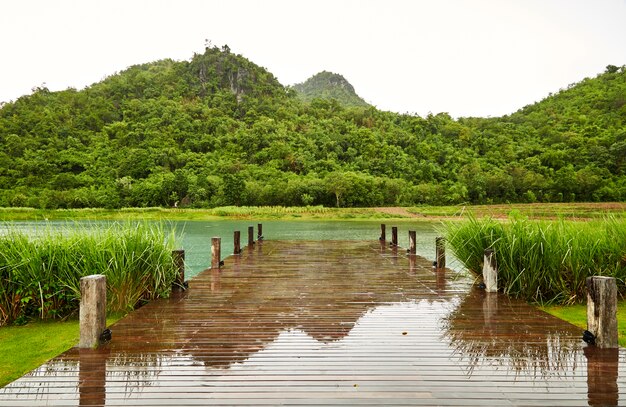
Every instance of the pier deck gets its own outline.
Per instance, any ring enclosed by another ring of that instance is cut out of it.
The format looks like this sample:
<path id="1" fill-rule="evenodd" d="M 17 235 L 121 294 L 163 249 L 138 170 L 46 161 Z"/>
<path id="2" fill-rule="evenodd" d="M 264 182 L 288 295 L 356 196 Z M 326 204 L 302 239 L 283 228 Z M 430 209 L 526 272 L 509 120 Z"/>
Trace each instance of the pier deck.
<path id="1" fill-rule="evenodd" d="M 624 403 L 625 375 L 623 350 L 601 351 L 587 347 L 580 339 L 582 330 L 541 312 L 524 303 L 474 288 L 472 279 L 449 270 L 444 273 L 434 273 L 431 262 L 378 242 L 344 241 L 285 242 L 267 240 L 226 259 L 221 270 L 206 270 L 191 281 L 188 291 L 166 300 L 153 301 L 112 326 L 113 341 L 97 350 L 72 349 L 0 390 L 0 406 L 80 406 L 319 405 L 618 405 L 618 397 Z"/>

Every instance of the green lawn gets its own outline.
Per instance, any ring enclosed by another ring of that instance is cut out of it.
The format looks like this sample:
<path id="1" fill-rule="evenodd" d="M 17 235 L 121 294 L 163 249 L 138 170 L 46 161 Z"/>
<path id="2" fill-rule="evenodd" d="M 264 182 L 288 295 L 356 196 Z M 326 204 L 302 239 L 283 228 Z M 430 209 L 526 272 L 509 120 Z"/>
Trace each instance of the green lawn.
<path id="1" fill-rule="evenodd" d="M 573 305 L 571 306 L 557 306 L 539 307 L 544 311 L 559 318 L 569 322 L 581 328 L 581 335 L 582 337 L 582 330 L 587 329 L 586 309 L 586 305 Z M 618 314 L 617 312 L 618 325 L 619 345 L 622 347 L 626 347 L 626 301 L 618 303 Z"/>
<path id="2" fill-rule="evenodd" d="M 45 322 L 31 322 L 22 326 L 5 326 L 0 328 L 0 387 L 5 385 L 39 366 L 50 359 L 77 345 L 79 338 L 79 324 L 78 319 L 64 322 L 55 321 Z M 120 319 L 121 315 L 107 318 L 107 326 Z"/>

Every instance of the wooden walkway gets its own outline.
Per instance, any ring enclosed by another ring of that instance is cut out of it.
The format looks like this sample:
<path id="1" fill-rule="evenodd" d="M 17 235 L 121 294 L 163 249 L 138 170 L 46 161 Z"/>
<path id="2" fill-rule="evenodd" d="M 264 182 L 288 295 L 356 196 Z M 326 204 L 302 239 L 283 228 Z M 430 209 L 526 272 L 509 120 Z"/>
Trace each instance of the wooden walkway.
<path id="1" fill-rule="evenodd" d="M 0 390 L 0 406 L 89 406 L 112 405 L 137 406 L 280 405 L 615 405 L 625 400 L 624 350 L 600 352 L 585 348 L 580 330 L 520 302 L 473 288 L 471 281 L 452 272 L 435 274 L 430 262 L 374 242 L 331 241 L 309 242 L 266 241 L 227 259 L 222 270 L 207 270 L 192 280 L 188 291 L 171 299 L 150 303 L 112 326 L 113 341 L 98 350 L 72 349 Z"/>

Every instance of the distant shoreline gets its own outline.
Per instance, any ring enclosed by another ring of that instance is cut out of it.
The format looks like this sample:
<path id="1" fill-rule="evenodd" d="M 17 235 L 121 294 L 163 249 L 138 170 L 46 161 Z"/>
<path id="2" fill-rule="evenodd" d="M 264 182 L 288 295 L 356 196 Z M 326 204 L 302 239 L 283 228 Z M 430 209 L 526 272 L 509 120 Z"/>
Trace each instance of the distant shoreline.
<path id="1" fill-rule="evenodd" d="M 231 219 L 290 220 L 325 220 L 329 221 L 364 220 L 428 221 L 464 218 L 471 214 L 476 217 L 489 217 L 503 219 L 513 216 L 521 216 L 533 219 L 556 219 L 587 220 L 611 215 L 621 217 L 626 216 L 626 202 L 614 202 L 612 203 L 556 203 L 477 205 L 361 208 L 331 208 L 320 206 L 298 207 L 222 207 L 207 209 L 175 208 L 138 208 L 106 209 L 102 208 L 45 210 L 29 208 L 0 208 L 0 221 L 91 220 L 224 220 Z"/>

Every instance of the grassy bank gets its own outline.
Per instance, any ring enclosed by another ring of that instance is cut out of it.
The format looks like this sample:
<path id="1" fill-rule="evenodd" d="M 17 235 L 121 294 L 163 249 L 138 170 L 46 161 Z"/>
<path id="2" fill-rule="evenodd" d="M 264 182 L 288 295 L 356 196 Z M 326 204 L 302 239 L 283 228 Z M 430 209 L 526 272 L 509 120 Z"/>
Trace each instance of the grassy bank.
<path id="1" fill-rule="evenodd" d="M 22 326 L 7 326 L 0 328 L 0 387 L 5 385 L 76 345 L 79 338 L 79 321 L 75 320 L 61 321 L 32 322 Z M 119 313 L 107 317 L 107 326 L 111 325 L 124 315 Z"/>
<path id="2" fill-rule="evenodd" d="M 586 304 L 575 304 L 577 305 L 565 306 L 551 306 L 539 307 L 544 311 L 559 318 L 569 322 L 581 328 L 581 331 L 587 329 Z M 622 347 L 626 347 L 626 302 L 623 301 L 618 303 L 617 319 L 618 323 L 619 345 Z"/>
<path id="3" fill-rule="evenodd" d="M 321 206 L 293 207 L 221 207 L 209 209 L 167 208 L 127 208 L 116 210 L 95 208 L 91 209 L 72 209 L 46 210 L 27 208 L 0 208 L 0 220 L 6 221 L 25 220 L 63 220 L 94 219 L 119 220 L 135 219 L 158 220 L 166 219 L 173 220 L 261 219 L 300 220 L 334 220 L 391 219 L 402 220 L 419 218 L 426 219 L 435 219 L 461 217 L 471 214 L 477 217 L 489 216 L 495 218 L 505 218 L 514 213 L 531 218 L 548 218 L 589 219 L 598 218 L 610 214 L 620 217 L 626 217 L 626 203 L 563 203 L 559 204 L 520 204 L 467 206 L 469 205 L 441 206 L 425 206 L 405 208 L 329 208 Z"/>
<path id="4" fill-rule="evenodd" d="M 27 234 L 8 225 L 5 234 L 0 237 L 0 325 L 36 318 L 40 319 L 65 318 L 77 312 L 80 297 L 80 277 L 92 274 L 103 274 L 107 276 L 107 304 L 109 311 L 128 311 L 148 300 L 168 294 L 176 273 L 172 261 L 171 253 L 174 242 L 160 225 L 143 223 L 129 224 L 113 224 L 105 228 L 89 228 L 78 226 L 62 231 L 47 228 Z"/>
<path id="5" fill-rule="evenodd" d="M 587 222 L 555 221 L 533 221 L 517 217 L 506 223 L 488 218 L 480 220 L 471 217 L 464 222 L 447 222 L 446 227 L 447 240 L 455 255 L 469 270 L 481 274 L 484 249 L 495 248 L 499 274 L 499 287 L 507 294 L 535 302 L 570 304 L 583 302 L 586 297 L 585 278 L 594 275 L 614 276 L 618 282 L 618 290 L 622 295 L 626 293 L 626 219 L 609 218 Z"/>

